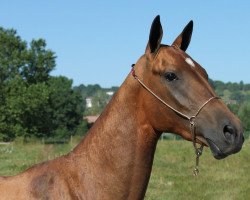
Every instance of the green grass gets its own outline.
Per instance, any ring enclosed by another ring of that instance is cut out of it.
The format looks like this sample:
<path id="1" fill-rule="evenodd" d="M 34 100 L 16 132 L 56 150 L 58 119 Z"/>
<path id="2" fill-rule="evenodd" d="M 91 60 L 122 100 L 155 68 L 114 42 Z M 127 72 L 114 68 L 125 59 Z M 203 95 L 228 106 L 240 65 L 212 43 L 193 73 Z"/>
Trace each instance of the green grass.
<path id="1" fill-rule="evenodd" d="M 5 145 L 1 145 L 0 143 L 0 175 L 6 175 L 4 176 L 14 175 L 20 172 L 37 163 L 44 162 L 42 161 L 50 160 L 65 154 L 71 150 L 76 144 L 77 143 L 71 144 L 65 144 L 55 145 L 49 144 L 47 145 L 39 143 L 31 144 L 19 144 L 13 143 L 15 144 Z"/>
<path id="2" fill-rule="evenodd" d="M 202 156 L 200 159 L 200 167 L 199 165 L 200 172 L 197 178 L 193 176 L 192 172 L 195 162 L 195 158 L 194 151 L 192 147 L 192 144 L 185 141 L 169 141 L 159 142 L 157 148 L 151 177 L 148 190 L 146 194 L 146 199 L 158 200 L 169 199 L 196 199 L 227 200 L 250 199 L 250 140 L 247 140 L 244 145 L 242 151 L 223 160 L 218 160 L 214 159 L 209 149 L 205 148 Z"/>
<path id="3" fill-rule="evenodd" d="M 208 148 L 205 148 L 202 156 L 200 160 L 200 172 L 199 176 L 195 177 L 192 174 L 195 158 L 194 151 L 191 142 L 181 141 L 159 141 L 157 148 L 151 177 L 145 199 L 150 200 L 181 199 L 189 200 L 190 199 L 233 200 L 250 199 L 250 138 L 245 142 L 241 152 L 219 161 L 213 158 Z M 78 142 L 74 142 L 73 144 L 57 145 L 30 144 L 24 145 L 19 144 L 7 145 L 0 145 L 0 175 L 14 175 L 34 164 L 39 162 L 57 157 L 64 154 L 74 147 Z"/>

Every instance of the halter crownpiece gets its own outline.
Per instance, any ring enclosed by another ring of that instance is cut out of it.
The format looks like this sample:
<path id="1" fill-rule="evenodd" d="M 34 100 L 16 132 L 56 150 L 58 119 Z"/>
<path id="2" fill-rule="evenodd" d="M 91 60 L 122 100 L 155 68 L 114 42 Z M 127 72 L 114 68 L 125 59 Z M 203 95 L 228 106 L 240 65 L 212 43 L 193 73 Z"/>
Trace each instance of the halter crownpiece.
<path id="1" fill-rule="evenodd" d="M 214 99 L 220 99 L 220 97 L 214 96 L 210 98 L 200 106 L 195 115 L 191 116 L 189 116 L 179 111 L 167 103 L 163 100 L 157 95 L 140 80 L 136 74 L 134 68 L 135 64 L 132 64 L 131 67 L 132 67 L 131 72 L 132 75 L 142 86 L 144 88 L 150 93 L 157 99 L 166 106 L 181 116 L 189 121 L 190 126 L 190 130 L 192 137 L 192 142 L 195 150 L 196 158 L 196 163 L 193 172 L 194 175 L 197 176 L 199 172 L 198 166 L 199 164 L 199 158 L 202 154 L 204 144 L 199 147 L 197 147 L 196 140 L 195 127 L 196 129 L 196 118 L 201 111 L 208 103 Z"/>

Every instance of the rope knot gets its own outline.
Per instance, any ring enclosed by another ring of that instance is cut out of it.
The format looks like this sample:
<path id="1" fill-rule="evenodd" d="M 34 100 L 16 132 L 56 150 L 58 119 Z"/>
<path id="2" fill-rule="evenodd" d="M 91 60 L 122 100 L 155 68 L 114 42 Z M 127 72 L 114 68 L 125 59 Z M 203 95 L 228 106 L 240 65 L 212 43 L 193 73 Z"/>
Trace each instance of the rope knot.
<path id="1" fill-rule="evenodd" d="M 193 117 L 190 117 L 189 121 L 191 126 L 194 126 L 195 124 L 195 116 L 191 116 Z"/>

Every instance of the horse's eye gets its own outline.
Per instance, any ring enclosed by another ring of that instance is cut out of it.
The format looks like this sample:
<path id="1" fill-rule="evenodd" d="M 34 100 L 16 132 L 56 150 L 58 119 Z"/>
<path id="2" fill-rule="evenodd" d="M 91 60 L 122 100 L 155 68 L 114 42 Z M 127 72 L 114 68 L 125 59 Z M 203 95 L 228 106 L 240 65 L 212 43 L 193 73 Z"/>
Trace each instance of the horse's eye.
<path id="1" fill-rule="evenodd" d="M 166 72 L 168 73 L 164 73 L 166 74 L 164 75 L 166 79 L 166 80 L 170 82 L 171 81 L 178 80 L 178 78 L 175 73 L 171 72 Z"/>

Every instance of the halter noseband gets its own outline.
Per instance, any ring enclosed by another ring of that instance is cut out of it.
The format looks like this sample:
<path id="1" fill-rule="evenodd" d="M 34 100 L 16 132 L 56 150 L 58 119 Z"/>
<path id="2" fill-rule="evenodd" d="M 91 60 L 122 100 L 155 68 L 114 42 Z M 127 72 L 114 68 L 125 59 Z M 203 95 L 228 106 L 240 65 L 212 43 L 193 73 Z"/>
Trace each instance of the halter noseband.
<path id="1" fill-rule="evenodd" d="M 195 150 L 196 158 L 196 164 L 194 168 L 193 173 L 195 176 L 198 175 L 199 171 L 198 168 L 199 162 L 199 158 L 202 154 L 203 149 L 203 145 L 202 145 L 199 147 L 197 147 L 196 140 L 195 128 L 196 122 L 196 118 L 201 111 L 208 103 L 214 99 L 220 99 L 220 97 L 214 96 L 210 98 L 205 102 L 204 102 L 193 116 L 189 116 L 179 111 L 164 101 L 149 88 L 139 79 L 135 72 L 134 66 L 136 65 L 134 64 L 132 64 L 132 66 L 131 73 L 134 78 L 135 79 L 150 93 L 157 99 L 166 106 L 181 116 L 189 121 L 190 126 L 190 130 L 192 137 L 192 142 Z"/>

